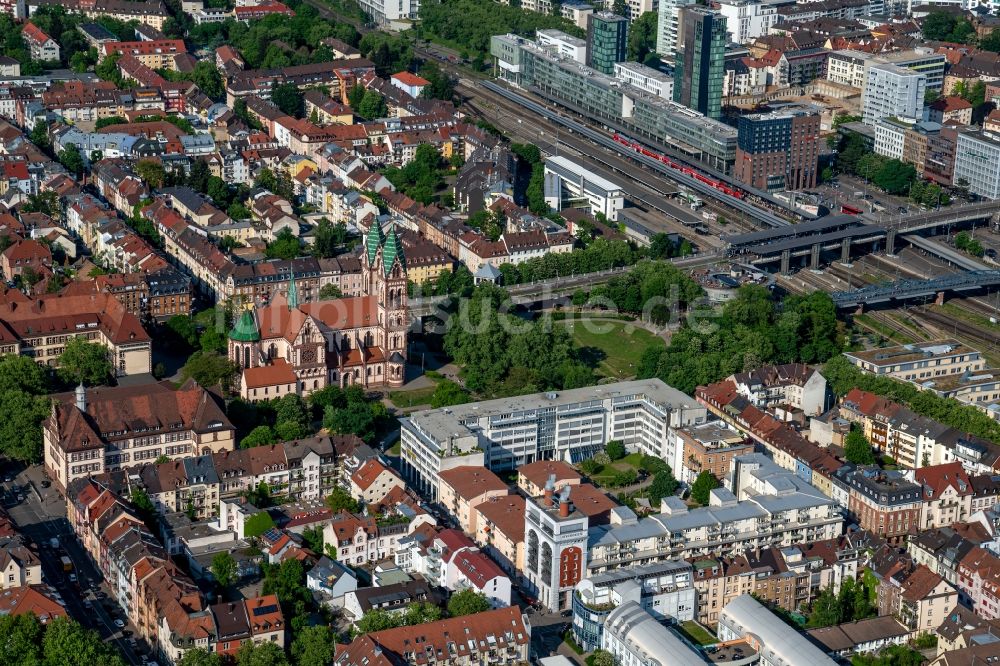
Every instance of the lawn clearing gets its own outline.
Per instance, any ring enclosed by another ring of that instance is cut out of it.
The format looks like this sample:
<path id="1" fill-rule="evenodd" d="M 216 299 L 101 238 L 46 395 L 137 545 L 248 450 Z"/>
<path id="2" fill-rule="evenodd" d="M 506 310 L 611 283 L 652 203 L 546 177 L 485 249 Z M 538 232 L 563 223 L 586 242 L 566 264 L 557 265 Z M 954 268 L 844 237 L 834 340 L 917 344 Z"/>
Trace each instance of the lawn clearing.
<path id="1" fill-rule="evenodd" d="M 429 405 L 436 386 L 431 386 L 417 389 L 404 391 L 394 391 L 389 393 L 389 398 L 396 407 L 405 409 L 423 405 Z"/>
<path id="2" fill-rule="evenodd" d="M 572 320 L 565 323 L 576 345 L 581 349 L 583 359 L 601 375 L 617 379 L 623 379 L 634 377 L 643 354 L 649 346 L 666 347 L 663 339 L 644 329 L 624 322 Z"/>
<path id="3" fill-rule="evenodd" d="M 694 643 L 698 645 L 709 645 L 717 643 L 718 639 L 696 622 L 692 621 L 685 621 L 678 626 L 681 632 Z"/>

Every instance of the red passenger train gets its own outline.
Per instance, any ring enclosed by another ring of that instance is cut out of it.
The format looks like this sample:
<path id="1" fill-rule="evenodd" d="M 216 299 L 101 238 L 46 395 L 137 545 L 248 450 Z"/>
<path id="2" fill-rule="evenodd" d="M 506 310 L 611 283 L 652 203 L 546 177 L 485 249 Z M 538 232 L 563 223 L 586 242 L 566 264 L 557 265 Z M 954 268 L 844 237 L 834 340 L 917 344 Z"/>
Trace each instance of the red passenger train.
<path id="1" fill-rule="evenodd" d="M 613 133 L 613 140 L 641 154 L 658 161 L 673 169 L 677 170 L 732 197 L 743 200 L 748 196 L 746 192 L 730 184 L 708 176 L 686 164 L 675 161 L 663 154 L 653 150 L 619 133 Z"/>

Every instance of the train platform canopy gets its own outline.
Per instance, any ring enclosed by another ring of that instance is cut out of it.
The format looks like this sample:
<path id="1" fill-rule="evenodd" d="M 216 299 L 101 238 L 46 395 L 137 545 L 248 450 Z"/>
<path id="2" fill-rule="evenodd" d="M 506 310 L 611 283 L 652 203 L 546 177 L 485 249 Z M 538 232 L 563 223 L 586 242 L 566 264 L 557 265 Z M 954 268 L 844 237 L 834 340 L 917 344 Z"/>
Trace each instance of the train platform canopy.
<path id="1" fill-rule="evenodd" d="M 883 227 L 872 225 L 854 226 L 826 233 L 813 234 L 805 236 L 789 237 L 774 242 L 755 245 L 746 248 L 747 252 L 761 256 L 778 254 L 786 250 L 793 251 L 810 247 L 816 244 L 823 245 L 849 238 L 882 234 L 886 231 Z"/>
<path id="2" fill-rule="evenodd" d="M 863 223 L 858 217 L 847 215 L 831 215 L 788 226 L 741 234 L 729 235 L 722 238 L 732 247 L 740 247 L 763 244 L 786 239 L 794 238 L 857 226 Z"/>

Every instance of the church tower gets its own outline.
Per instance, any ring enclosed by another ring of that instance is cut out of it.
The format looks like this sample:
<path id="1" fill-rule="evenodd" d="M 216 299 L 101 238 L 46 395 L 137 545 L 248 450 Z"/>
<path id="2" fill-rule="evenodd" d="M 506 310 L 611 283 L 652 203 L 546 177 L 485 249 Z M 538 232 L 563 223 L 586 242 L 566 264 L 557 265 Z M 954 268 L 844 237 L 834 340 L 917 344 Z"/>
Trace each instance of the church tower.
<path id="1" fill-rule="evenodd" d="M 260 333 L 252 310 L 248 308 L 243 311 L 228 337 L 228 358 L 242 369 L 257 367 L 260 363 Z"/>
<path id="2" fill-rule="evenodd" d="M 394 224 L 386 237 L 379 254 L 380 264 L 378 274 L 383 297 L 379 299 L 379 313 L 382 324 L 383 347 L 388 361 L 387 368 L 389 385 L 400 386 L 405 382 L 405 362 L 407 351 L 408 313 L 407 308 L 407 284 L 404 249 Z"/>

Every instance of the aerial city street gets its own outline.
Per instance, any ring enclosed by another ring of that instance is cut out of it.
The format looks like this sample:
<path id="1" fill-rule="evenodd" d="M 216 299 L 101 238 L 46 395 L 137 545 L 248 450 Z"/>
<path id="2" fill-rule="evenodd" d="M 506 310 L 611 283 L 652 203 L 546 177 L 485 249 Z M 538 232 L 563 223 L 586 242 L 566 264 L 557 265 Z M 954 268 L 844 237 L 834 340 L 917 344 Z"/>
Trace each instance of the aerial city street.
<path id="1" fill-rule="evenodd" d="M 0 0 L 0 666 L 981 666 L 1000 660 L 1000 1 L 980 0 Z"/>

